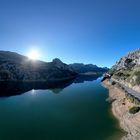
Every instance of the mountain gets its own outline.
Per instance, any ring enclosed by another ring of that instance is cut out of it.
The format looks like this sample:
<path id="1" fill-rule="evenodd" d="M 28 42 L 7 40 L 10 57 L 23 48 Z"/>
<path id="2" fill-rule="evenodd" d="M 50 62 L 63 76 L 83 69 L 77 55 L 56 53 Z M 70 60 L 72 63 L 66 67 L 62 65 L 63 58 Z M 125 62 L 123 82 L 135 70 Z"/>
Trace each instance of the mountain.
<path id="1" fill-rule="evenodd" d="M 97 74 L 100 73 L 104 73 L 108 71 L 109 69 L 105 67 L 106 68 L 102 68 L 92 64 L 86 64 L 86 65 L 82 63 L 73 63 L 75 64 L 71 64 L 69 65 L 71 69 L 73 69 L 75 72 L 80 73 L 93 73 Z"/>
<path id="2" fill-rule="evenodd" d="M 135 90 L 140 91 L 140 49 L 137 49 L 137 50 L 130 52 L 125 56 L 123 57 L 118 61 L 117 61 L 115 65 L 110 69 L 109 74 L 113 76 L 111 77 L 126 85 L 129 87 L 133 88 Z"/>
<path id="3" fill-rule="evenodd" d="M 76 72 L 71 69 L 68 65 L 64 63 L 60 60 L 59 59 L 55 59 L 51 62 L 45 63 L 47 62 L 40 61 L 38 60 L 34 61 L 29 59 L 25 56 L 18 54 L 14 52 L 4 51 L 0 51 L 0 81 L 52 81 L 69 79 L 74 77 L 78 74 Z"/>

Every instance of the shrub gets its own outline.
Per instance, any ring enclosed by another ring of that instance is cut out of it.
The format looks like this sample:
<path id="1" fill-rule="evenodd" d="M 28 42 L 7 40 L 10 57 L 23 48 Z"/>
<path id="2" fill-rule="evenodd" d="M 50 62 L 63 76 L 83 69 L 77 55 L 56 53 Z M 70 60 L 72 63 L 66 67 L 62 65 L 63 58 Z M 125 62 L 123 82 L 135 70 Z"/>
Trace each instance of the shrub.
<path id="1" fill-rule="evenodd" d="M 140 75 L 138 75 L 136 79 L 136 84 L 139 85 L 140 83 Z"/>
<path id="2" fill-rule="evenodd" d="M 130 107 L 129 112 L 131 114 L 135 114 L 140 111 L 140 107 L 139 106 L 135 106 L 131 108 Z"/>
<path id="3" fill-rule="evenodd" d="M 135 97 L 134 102 L 136 105 L 140 105 L 140 102 L 138 98 L 136 98 Z"/>
<path id="4" fill-rule="evenodd" d="M 140 75 L 140 71 L 136 71 L 135 70 L 134 75 L 139 76 Z"/>
<path id="5" fill-rule="evenodd" d="M 117 83 L 114 81 L 113 80 L 111 84 L 114 85 Z"/>
<path id="6" fill-rule="evenodd" d="M 125 70 L 121 71 L 119 71 L 115 73 L 115 78 L 118 77 L 120 79 L 125 80 L 130 76 L 130 72 Z"/>
<path id="7" fill-rule="evenodd" d="M 140 85 L 140 69 L 139 71 L 136 71 L 132 74 L 131 79 L 128 80 L 132 82 L 130 83 L 134 86 L 135 85 Z"/>
<path id="8" fill-rule="evenodd" d="M 128 57 L 125 61 L 126 66 L 127 65 L 130 64 L 133 60 L 129 58 Z"/>

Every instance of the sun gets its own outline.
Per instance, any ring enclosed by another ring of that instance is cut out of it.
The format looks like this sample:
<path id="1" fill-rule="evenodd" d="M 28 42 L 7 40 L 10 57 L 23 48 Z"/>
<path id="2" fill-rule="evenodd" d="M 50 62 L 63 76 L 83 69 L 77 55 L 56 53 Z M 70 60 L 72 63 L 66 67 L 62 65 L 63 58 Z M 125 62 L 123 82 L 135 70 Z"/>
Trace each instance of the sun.
<path id="1" fill-rule="evenodd" d="M 35 60 L 39 59 L 40 54 L 38 50 L 34 49 L 32 49 L 32 51 L 31 49 L 27 55 L 29 59 Z"/>

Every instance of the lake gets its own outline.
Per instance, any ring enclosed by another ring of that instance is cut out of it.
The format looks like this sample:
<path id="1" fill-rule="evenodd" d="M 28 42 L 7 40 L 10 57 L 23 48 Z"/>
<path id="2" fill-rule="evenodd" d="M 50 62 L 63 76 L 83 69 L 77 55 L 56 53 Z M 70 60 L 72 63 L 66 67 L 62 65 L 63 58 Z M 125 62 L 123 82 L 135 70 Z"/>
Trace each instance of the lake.
<path id="1" fill-rule="evenodd" d="M 15 96 L 1 97 L 0 100 L 0 140 L 118 140 L 123 134 L 122 130 L 118 127 L 118 121 L 112 116 L 111 111 L 111 105 L 105 100 L 108 96 L 108 90 L 104 88 L 101 84 L 101 78 L 79 78 L 70 83 L 63 87 L 59 87 L 51 89 L 36 90 L 34 89 L 23 93 Z M 1 94 L 3 95 L 5 91 L 0 90 Z M 12 92 L 12 90 L 8 90 L 8 92 Z"/>

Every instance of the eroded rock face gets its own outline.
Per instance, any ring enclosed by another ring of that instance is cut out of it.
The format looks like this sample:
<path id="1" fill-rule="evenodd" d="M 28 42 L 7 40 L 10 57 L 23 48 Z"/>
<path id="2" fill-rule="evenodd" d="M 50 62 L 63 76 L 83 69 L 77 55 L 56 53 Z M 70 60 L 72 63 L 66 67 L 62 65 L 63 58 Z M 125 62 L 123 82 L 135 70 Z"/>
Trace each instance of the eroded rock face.
<path id="1" fill-rule="evenodd" d="M 117 70 L 123 69 L 132 68 L 136 66 L 139 66 L 140 64 L 140 49 L 135 50 L 137 51 L 129 52 L 126 56 L 122 57 L 118 62 L 117 60 L 116 64 L 111 68 Z"/>
<path id="2" fill-rule="evenodd" d="M 123 84 L 129 87 L 138 92 L 140 92 L 140 49 L 136 49 L 138 50 L 129 53 L 125 56 L 123 57 L 117 62 L 116 63 L 110 70 L 109 73 L 113 76 L 111 77 L 117 80 Z"/>
<path id="3" fill-rule="evenodd" d="M 21 55 L 13 52 L 4 51 L 0 51 L 0 79 L 1 81 L 5 80 L 10 81 L 41 81 L 56 80 L 67 79 L 73 77 L 77 75 L 77 73 L 72 70 L 71 69 L 68 65 L 64 64 L 61 60 L 57 59 L 54 59 L 53 62 L 51 62 L 47 63 L 42 61 L 36 60 L 38 61 L 33 61 L 24 56 Z"/>

